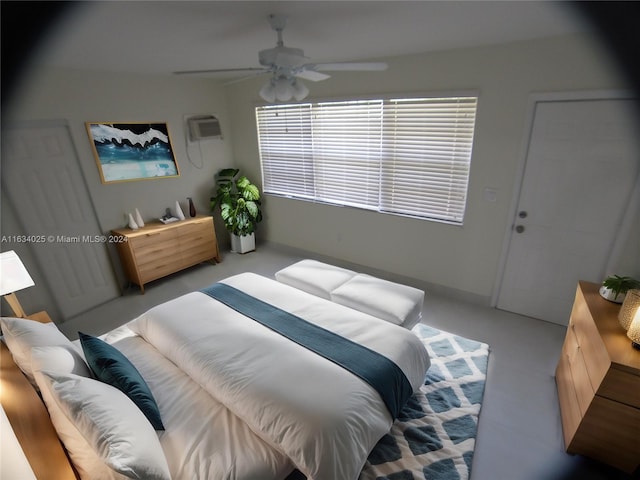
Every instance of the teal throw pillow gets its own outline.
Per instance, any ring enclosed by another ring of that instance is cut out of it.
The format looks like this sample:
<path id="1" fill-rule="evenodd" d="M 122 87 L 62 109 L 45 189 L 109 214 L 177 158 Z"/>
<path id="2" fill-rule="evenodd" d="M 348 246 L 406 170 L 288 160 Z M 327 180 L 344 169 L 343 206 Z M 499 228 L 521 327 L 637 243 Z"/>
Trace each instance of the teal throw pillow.
<path id="1" fill-rule="evenodd" d="M 97 379 L 118 389 L 127 395 L 141 410 L 156 430 L 164 430 L 157 404 L 148 386 L 141 375 L 131 362 L 117 349 L 98 338 L 78 332 L 87 363 Z"/>

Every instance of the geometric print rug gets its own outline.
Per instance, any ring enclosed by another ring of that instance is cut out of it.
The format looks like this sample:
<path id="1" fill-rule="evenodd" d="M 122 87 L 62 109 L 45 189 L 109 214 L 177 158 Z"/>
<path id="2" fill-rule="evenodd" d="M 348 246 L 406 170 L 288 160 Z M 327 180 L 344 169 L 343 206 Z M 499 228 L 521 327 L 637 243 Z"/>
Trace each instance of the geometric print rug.
<path id="1" fill-rule="evenodd" d="M 421 389 L 411 397 L 394 423 L 390 432 L 382 438 L 372 451 L 359 478 L 361 480 L 468 480 L 470 476 L 479 414 L 484 393 L 489 351 L 488 345 L 427 326 L 419 323 L 412 331 L 421 339 L 428 351 L 431 362 Z"/>

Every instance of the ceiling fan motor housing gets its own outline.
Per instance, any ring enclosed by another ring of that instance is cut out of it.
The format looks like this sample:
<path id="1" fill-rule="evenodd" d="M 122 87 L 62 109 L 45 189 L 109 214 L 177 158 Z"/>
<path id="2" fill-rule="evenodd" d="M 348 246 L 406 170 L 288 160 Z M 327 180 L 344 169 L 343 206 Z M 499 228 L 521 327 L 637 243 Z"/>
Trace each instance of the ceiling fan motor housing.
<path id="1" fill-rule="evenodd" d="M 308 59 L 305 57 L 302 49 L 287 47 L 283 46 L 279 46 L 270 49 L 266 49 L 259 52 L 259 60 L 260 64 L 266 67 L 287 68 L 295 68 L 304 65 Z"/>

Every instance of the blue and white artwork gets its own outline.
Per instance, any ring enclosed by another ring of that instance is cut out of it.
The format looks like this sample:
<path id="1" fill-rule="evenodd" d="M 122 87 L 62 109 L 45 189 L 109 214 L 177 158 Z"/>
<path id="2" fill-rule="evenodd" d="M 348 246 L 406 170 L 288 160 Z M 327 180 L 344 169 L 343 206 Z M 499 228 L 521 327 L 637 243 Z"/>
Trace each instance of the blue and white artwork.
<path id="1" fill-rule="evenodd" d="M 93 144 L 95 154 L 103 183 L 142 179 L 178 176 L 179 172 L 172 148 L 166 123 L 87 123 L 87 129 Z"/>

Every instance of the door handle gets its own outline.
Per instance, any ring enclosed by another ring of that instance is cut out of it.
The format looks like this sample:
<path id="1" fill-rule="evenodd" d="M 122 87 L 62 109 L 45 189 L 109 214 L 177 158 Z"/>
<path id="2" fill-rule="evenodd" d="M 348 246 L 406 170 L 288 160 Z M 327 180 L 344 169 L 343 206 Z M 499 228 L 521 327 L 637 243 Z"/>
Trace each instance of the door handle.
<path id="1" fill-rule="evenodd" d="M 523 233 L 525 231 L 525 227 L 522 225 L 517 225 L 515 228 L 516 232 L 519 233 Z"/>
<path id="2" fill-rule="evenodd" d="M 529 214 L 525 211 L 520 211 L 518 214 L 519 218 L 526 218 L 528 215 Z"/>

